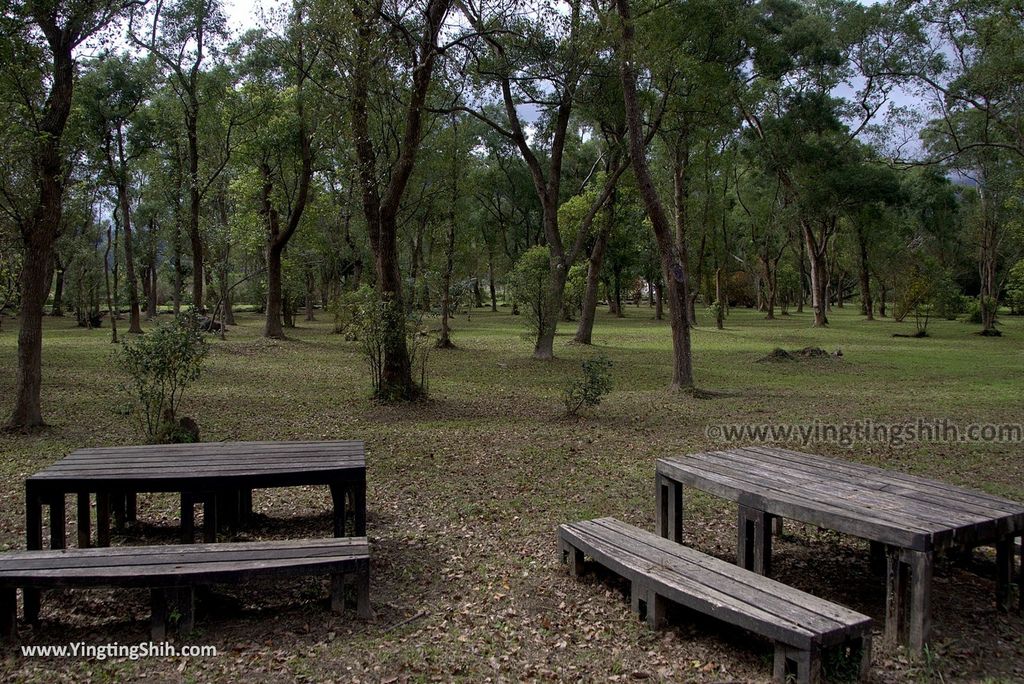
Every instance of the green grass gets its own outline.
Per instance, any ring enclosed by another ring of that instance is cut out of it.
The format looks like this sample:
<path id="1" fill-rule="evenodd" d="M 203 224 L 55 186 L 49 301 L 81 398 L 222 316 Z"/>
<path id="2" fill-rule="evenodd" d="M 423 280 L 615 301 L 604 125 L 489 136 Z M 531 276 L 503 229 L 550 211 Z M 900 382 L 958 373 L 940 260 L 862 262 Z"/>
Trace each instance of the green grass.
<path id="1" fill-rule="evenodd" d="M 571 582 L 558 567 L 553 534 L 558 523 L 587 516 L 613 515 L 649 528 L 652 523 L 654 459 L 719 446 L 706 436 L 706 426 L 723 423 L 793 423 L 948 419 L 957 423 L 1020 422 L 1024 380 L 1024 320 L 1006 317 L 1001 338 L 981 338 L 970 324 L 934 320 L 925 339 L 893 338 L 892 332 L 912 332 L 913 323 L 864 322 L 851 307 L 833 310 L 829 329 L 813 329 L 809 313 L 768 321 L 754 311 L 733 310 L 723 331 L 704 325 L 693 332 L 697 383 L 716 398 L 696 399 L 668 392 L 670 330 L 645 307 L 627 307 L 624 320 L 600 313 L 591 348 L 570 344 L 574 325 L 561 324 L 554 362 L 536 362 L 517 318 L 480 309 L 455 321 L 456 350 L 431 352 L 429 402 L 387 408 L 371 403 L 367 369 L 356 344 L 331 334 L 325 315 L 288 332 L 288 342 L 264 341 L 258 316 L 244 313 L 224 342 L 216 339 L 203 379 L 186 397 L 185 412 L 198 420 L 204 440 L 351 438 L 367 441 L 375 619 L 367 624 L 337 619 L 324 609 L 325 588 L 315 580 L 225 590 L 238 607 L 200 615 L 201 641 L 219 645 L 223 655 L 207 660 L 137 662 L 29 661 L 10 651 L 0 663 L 0 672 L 16 679 L 117 679 L 148 671 L 158 679 L 204 680 L 237 677 L 377 680 L 406 674 L 414 681 L 496 678 L 605 679 L 617 673 L 675 679 L 765 679 L 764 653 L 741 637 L 678 620 L 669 632 L 654 635 L 635 623 L 612 582 Z M 23 478 L 79 447 L 138 443 L 143 435 L 113 358 L 108 329 L 80 330 L 67 318 L 46 321 L 43 409 L 51 427 L 38 435 L 0 435 L 0 548 L 23 548 Z M 908 665 L 881 648 L 875 662 L 882 682 L 917 676 L 1016 678 L 1024 655 L 1022 618 L 991 611 L 991 585 L 982 561 L 982 575 L 941 567 L 937 585 L 936 644 L 926 669 Z M 1020 444 L 855 444 L 851 449 L 821 442 L 807 450 L 929 476 L 1024 501 Z M 780 578 L 880 618 L 882 593 L 867 571 L 866 551 L 855 541 L 796 526 L 778 548 Z M 146 638 L 144 594 L 82 591 L 44 603 L 43 627 L 21 635 L 27 643 L 138 641 Z M 256 508 L 271 517 L 250 535 L 260 537 L 329 534 L 328 493 L 315 489 L 257 491 Z M 561 388 L 586 356 L 599 352 L 613 360 L 614 390 L 599 407 L 576 421 L 562 418 Z M 688 499 L 687 543 L 724 557 L 732 553 L 733 510 L 706 496 Z M 167 542 L 176 520 L 173 499 L 156 495 L 139 501 L 144 527 L 120 543 Z M 795 349 L 811 345 L 844 352 L 841 360 L 776 364 L 756 362 L 775 347 Z M 16 326 L 7 320 L 0 335 L 0 391 L 6 412 L 13 390 Z M 941 599 L 955 588 L 957 601 Z"/>

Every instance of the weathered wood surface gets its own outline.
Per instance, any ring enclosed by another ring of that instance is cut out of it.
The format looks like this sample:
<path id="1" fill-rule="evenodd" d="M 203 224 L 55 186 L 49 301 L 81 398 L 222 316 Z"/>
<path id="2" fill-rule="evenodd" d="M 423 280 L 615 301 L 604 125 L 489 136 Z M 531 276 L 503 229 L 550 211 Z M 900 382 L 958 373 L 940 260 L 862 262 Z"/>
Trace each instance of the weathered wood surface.
<path id="1" fill-rule="evenodd" d="M 96 494 L 96 544 L 109 547 L 111 518 L 119 529 L 135 519 L 136 492 L 178 492 L 182 494 L 182 541 L 190 541 L 193 536 L 193 502 L 204 503 L 205 539 L 214 542 L 219 520 L 225 528 L 233 528 L 251 516 L 251 489 L 306 485 L 330 485 L 335 505 L 335 531 L 338 536 L 344 534 L 346 516 L 352 515 L 355 536 L 366 535 L 365 490 L 366 486 L 364 445 L 361 441 L 290 441 L 282 442 L 225 442 L 79 449 L 66 458 L 26 479 L 26 512 L 27 548 L 42 549 L 42 505 L 50 506 L 50 548 L 64 547 L 64 494 L 78 494 L 79 547 L 90 543 L 89 494 Z"/>
<path id="2" fill-rule="evenodd" d="M 563 525 L 559 527 L 559 542 L 566 562 L 574 574 L 578 574 L 585 554 L 630 581 L 633 611 L 646 613 L 647 622 L 656 628 L 664 619 L 664 601 L 669 600 L 771 640 L 777 644 L 775 673 L 782 682 L 790 670 L 799 681 L 815 681 L 820 669 L 820 652 L 831 646 L 850 644 L 859 648 L 863 659 L 870 663 L 870 618 L 848 609 L 611 518 L 604 518 Z M 862 673 L 866 673 L 866 663 L 861 660 Z"/>
<path id="3" fill-rule="evenodd" d="M 753 447 L 693 454 L 686 457 L 659 459 L 656 466 L 659 476 L 721 496 L 765 513 L 810 523 L 885 544 L 924 551 L 956 545 L 972 546 L 1024 532 L 1024 504 L 915 476 L 839 460 L 777 448 Z"/>
<path id="4" fill-rule="evenodd" d="M 11 599 L 15 588 L 37 590 L 53 588 L 106 586 L 119 587 L 148 587 L 153 589 L 152 634 L 161 639 L 166 631 L 168 597 L 188 609 L 181 614 L 190 629 L 192 590 L 197 585 L 241 582 L 253 577 L 267 575 L 280 576 L 326 574 L 332 575 L 332 609 L 341 610 L 339 588 L 347 575 L 356 576 L 358 612 L 362 617 L 368 617 L 369 547 L 366 537 L 203 544 L 8 552 L 0 555 L 0 627 L 10 637 L 16 604 Z M 38 609 L 36 615 L 26 612 L 27 622 L 36 617 Z"/>
<path id="5" fill-rule="evenodd" d="M 41 491 L 52 488 L 68 491 L 69 482 L 83 482 L 95 487 L 105 485 L 130 490 L 132 484 L 141 483 L 148 487 L 137 491 L 161 491 L 153 487 L 165 487 L 167 491 L 176 491 L 182 481 L 200 489 L 204 479 L 221 482 L 233 479 L 243 480 L 280 481 L 282 485 L 316 483 L 328 475 L 365 469 L 364 447 L 362 441 L 335 441 L 313 442 L 286 441 L 282 442 L 224 442 L 169 445 L 153 445 L 80 449 L 53 465 L 29 477 L 26 481 Z"/>

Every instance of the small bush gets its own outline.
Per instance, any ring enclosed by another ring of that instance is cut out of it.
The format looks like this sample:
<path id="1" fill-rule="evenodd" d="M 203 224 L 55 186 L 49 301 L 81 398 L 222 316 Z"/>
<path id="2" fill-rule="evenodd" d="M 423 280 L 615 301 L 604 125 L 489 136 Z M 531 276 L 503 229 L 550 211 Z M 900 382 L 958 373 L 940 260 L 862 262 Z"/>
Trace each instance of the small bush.
<path id="1" fill-rule="evenodd" d="M 527 250 L 518 260 L 508 278 L 509 290 L 524 316 L 524 321 L 533 335 L 544 329 L 552 316 L 556 316 L 560 313 L 552 310 L 549 288 L 550 272 L 550 255 L 548 247 L 534 246 Z"/>
<path id="2" fill-rule="evenodd" d="M 180 315 L 173 321 L 163 323 L 145 335 L 125 341 L 117 353 L 119 363 L 131 378 L 132 383 L 129 389 L 138 401 L 144 420 L 147 437 L 151 443 L 164 443 L 174 441 L 193 441 L 189 438 L 199 431 L 190 429 L 194 422 L 179 422 L 177 415 L 185 389 L 199 378 L 209 347 L 200 329 L 198 318 L 194 312 Z"/>
<path id="3" fill-rule="evenodd" d="M 566 410 L 566 416 L 575 416 L 585 406 L 590 407 L 599 405 L 603 397 L 611 391 L 612 385 L 611 369 L 613 364 L 610 360 L 600 355 L 581 363 L 581 376 L 571 380 L 569 384 L 563 389 L 563 399 Z"/>
<path id="4" fill-rule="evenodd" d="M 357 319 L 356 335 L 371 371 L 374 398 L 385 403 L 422 398 L 427 395 L 427 367 L 430 345 L 425 343 L 428 336 L 422 325 L 422 320 L 416 315 L 407 315 L 402 306 L 395 302 L 382 300 L 372 291 L 372 300 L 361 309 Z M 392 397 L 395 388 L 385 388 L 382 383 L 385 359 L 389 351 L 398 347 L 400 343 L 395 334 L 404 335 L 407 361 L 412 373 L 415 386 L 411 388 L 399 388 L 412 394 Z"/>
<path id="5" fill-rule="evenodd" d="M 365 325 L 364 318 L 370 314 L 376 300 L 376 295 L 373 289 L 366 284 L 356 290 L 344 292 L 334 298 L 328 303 L 327 310 L 333 317 L 334 333 L 343 335 L 346 340 L 353 341 L 359 339 L 360 330 Z"/>

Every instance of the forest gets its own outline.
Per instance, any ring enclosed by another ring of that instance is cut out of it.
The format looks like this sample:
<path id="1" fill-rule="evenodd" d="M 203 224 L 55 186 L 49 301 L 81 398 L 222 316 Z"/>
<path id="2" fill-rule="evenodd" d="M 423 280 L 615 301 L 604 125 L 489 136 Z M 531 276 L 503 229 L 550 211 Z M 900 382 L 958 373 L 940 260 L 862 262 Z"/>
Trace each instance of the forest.
<path id="1" fill-rule="evenodd" d="M 772 646 L 674 615 L 665 631 L 645 630 L 607 576 L 565 574 L 559 524 L 608 516 L 668 535 L 661 460 L 775 444 L 843 462 L 830 502 L 848 496 L 848 466 L 879 469 L 897 478 L 932 478 L 1017 512 L 1024 497 L 1020 451 L 1024 336 L 1024 7 L 1019 0 L 447 0 L 4 0 L 0 33 L 0 628 L 7 606 L 3 572 L 12 554 L 66 530 L 56 495 L 34 506 L 29 481 L 78 450 L 232 448 L 236 445 L 356 441 L 365 447 L 360 540 L 372 551 L 372 618 L 336 620 L 316 605 L 327 584 L 303 578 L 202 595 L 192 642 L 216 645 L 219 658 L 18 659 L 0 642 L 0 673 L 13 681 L 130 679 L 340 681 L 763 681 Z M 1020 595 L 1020 527 L 992 552 L 935 558 L 931 638 L 922 654 L 877 640 L 871 681 L 1016 681 L 1023 675 L 1022 614 L 993 607 L 989 574 Z M 772 578 L 865 614 L 888 632 L 890 617 L 877 574 L 878 541 L 779 514 Z M 274 483 L 248 490 L 249 528 L 219 527 L 212 502 L 201 510 L 213 540 L 242 544 L 321 538 L 356 494 Z M 151 601 L 132 588 L 112 602 L 75 589 L 34 608 L 23 594 L 22 644 L 136 642 Z M 90 514 L 114 550 L 177 541 L 202 493 L 157 486 L 118 504 L 78 491 L 79 546 L 90 544 Z M 684 544 L 741 565 L 744 505 L 687 488 Z M 964 433 L 951 440 L 920 428 L 952 422 Z M 750 478 L 771 479 L 769 466 L 748 462 Z M 153 468 L 183 468 L 168 451 Z M 849 436 L 866 423 L 888 431 Z"/>
<path id="2" fill-rule="evenodd" d="M 261 313 L 266 337 L 283 339 L 297 318 L 330 311 L 344 328 L 357 306 L 372 302 L 381 328 L 379 399 L 406 400 L 420 395 L 407 331 L 431 327 L 442 347 L 455 343 L 448 319 L 465 306 L 511 307 L 534 340 L 534 358 L 552 358 L 556 329 L 575 329 L 574 342 L 591 344 L 598 301 L 615 313 L 627 302 L 647 297 L 670 320 L 675 389 L 695 386 L 689 328 L 700 323 L 722 327 L 732 308 L 754 307 L 769 319 L 810 309 L 815 327 L 828 325 L 831 307 L 857 306 L 864 317 L 912 317 L 924 335 L 928 319 L 970 316 L 983 335 L 999 334 L 1000 306 L 1018 314 L 1024 304 L 1024 243 L 1018 218 L 1024 145 L 1020 8 L 1014 2 L 698 2 L 643 4 L 481 2 L 295 3 L 265 10 L 257 28 L 229 31 L 224 8 L 212 0 L 144 2 L 24 2 L 7 7 L 3 35 L 3 163 L 0 172 L 0 304 L 20 321 L 17 380 L 10 427 L 41 425 L 42 316 L 73 316 L 80 327 L 110 326 L 113 340 L 165 312 L 195 308 L 213 329 L 231 325 L 240 305 Z"/>

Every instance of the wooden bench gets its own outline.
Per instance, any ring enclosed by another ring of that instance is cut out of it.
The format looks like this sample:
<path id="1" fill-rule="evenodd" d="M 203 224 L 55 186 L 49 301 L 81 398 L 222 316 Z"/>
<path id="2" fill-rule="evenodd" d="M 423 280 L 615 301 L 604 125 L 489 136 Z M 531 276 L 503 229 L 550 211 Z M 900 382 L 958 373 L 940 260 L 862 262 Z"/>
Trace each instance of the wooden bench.
<path id="1" fill-rule="evenodd" d="M 178 615 L 177 628 L 183 633 L 191 632 L 194 622 L 194 593 L 197 586 L 224 583 L 236 583 L 258 576 L 292 576 L 326 574 L 332 576 L 331 607 L 336 613 L 343 610 L 347 580 L 354 579 L 358 616 L 369 617 L 369 549 L 366 537 L 334 538 L 257 542 L 220 543 L 9 552 L 0 554 L 0 638 L 14 638 L 16 634 L 16 592 L 18 588 L 35 590 L 75 587 L 147 587 L 151 589 L 151 633 L 153 641 L 162 641 L 166 636 L 171 611 Z"/>
<path id="2" fill-rule="evenodd" d="M 655 628 L 663 624 L 667 600 L 770 639 L 775 643 L 774 676 L 778 682 L 794 675 L 798 682 L 818 682 L 821 676 L 821 657 L 824 649 L 848 645 L 859 658 L 859 675 L 865 677 L 870 666 L 870 619 L 861 614 L 611 518 L 602 518 L 559 526 L 559 543 L 563 562 L 567 563 L 573 575 L 579 576 L 585 555 L 630 581 L 632 609 Z"/>

